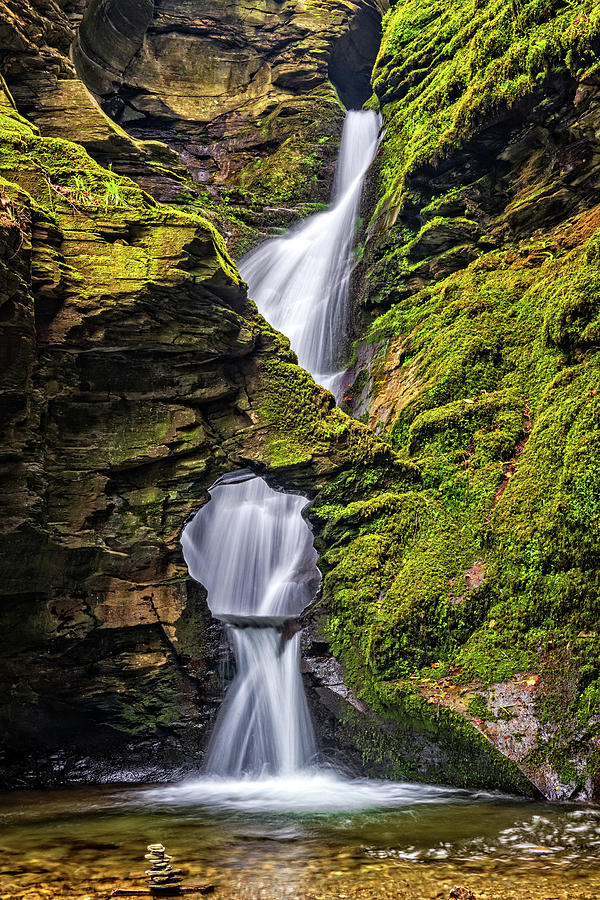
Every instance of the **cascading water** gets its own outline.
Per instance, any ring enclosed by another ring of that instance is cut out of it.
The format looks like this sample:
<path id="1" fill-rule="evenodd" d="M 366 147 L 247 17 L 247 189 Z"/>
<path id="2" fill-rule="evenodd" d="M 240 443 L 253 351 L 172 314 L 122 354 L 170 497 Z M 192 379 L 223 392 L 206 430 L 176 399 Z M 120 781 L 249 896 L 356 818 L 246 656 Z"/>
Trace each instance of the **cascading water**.
<path id="1" fill-rule="evenodd" d="M 252 811 L 277 810 L 313 811 L 389 807 L 435 802 L 457 793 L 439 788 L 344 778 L 314 762 L 315 740 L 299 668 L 299 633 L 288 627 L 313 599 L 321 580 L 310 530 L 302 515 L 305 498 L 272 490 L 263 479 L 246 470 L 225 475 L 210 489 L 211 499 L 186 526 L 181 539 L 190 575 L 207 587 L 209 609 L 227 625 L 236 660 L 236 674 L 219 713 L 206 756 L 203 779 L 147 792 L 157 802 L 202 804 Z"/>
<path id="2" fill-rule="evenodd" d="M 286 235 L 266 242 L 240 261 L 239 270 L 248 285 L 249 294 L 270 324 L 288 337 L 301 365 L 311 373 L 316 381 L 335 392 L 340 378 L 340 358 L 349 329 L 348 289 L 353 265 L 353 252 L 361 192 L 367 171 L 375 155 L 379 140 L 380 118 L 374 111 L 349 111 L 345 120 L 334 184 L 334 202 L 330 209 L 309 218 Z"/>
<path id="3" fill-rule="evenodd" d="M 207 587 L 209 609 L 228 626 L 236 661 L 236 673 L 217 720 L 205 761 L 206 777 L 198 781 L 152 792 L 155 799 L 211 803 L 245 809 L 339 809 L 398 806 L 440 796 L 440 789 L 416 790 L 414 786 L 359 780 L 348 782 L 331 771 L 309 766 L 315 751 L 315 740 L 299 669 L 299 635 L 289 625 L 313 599 L 320 580 L 310 529 L 301 515 L 306 499 L 272 490 L 263 479 L 250 472 L 236 472 L 222 478 L 210 489 L 211 500 L 186 527 L 181 540 L 190 575 Z M 322 384 L 335 391 L 340 374 L 337 370 L 348 326 L 348 292 L 357 217 L 364 178 L 377 149 L 380 119 L 374 112 L 349 112 L 346 116 L 334 186 L 334 203 L 328 211 L 312 217 L 285 236 L 266 242 L 240 263 L 240 270 L 259 309 L 272 324 L 289 337 L 301 363 Z"/>
<path id="4" fill-rule="evenodd" d="M 289 774 L 301 770 L 315 753 L 315 742 L 299 670 L 299 634 L 285 635 L 285 622 L 298 615 L 312 600 L 320 580 L 310 529 L 301 515 L 306 499 L 272 490 L 263 479 L 248 473 L 234 473 L 219 480 L 211 490 L 211 500 L 183 531 L 182 543 L 190 574 L 207 587 L 209 605 L 213 614 L 228 624 L 236 661 L 236 675 L 222 707 L 207 754 L 206 769 L 211 774 L 234 777 Z"/>

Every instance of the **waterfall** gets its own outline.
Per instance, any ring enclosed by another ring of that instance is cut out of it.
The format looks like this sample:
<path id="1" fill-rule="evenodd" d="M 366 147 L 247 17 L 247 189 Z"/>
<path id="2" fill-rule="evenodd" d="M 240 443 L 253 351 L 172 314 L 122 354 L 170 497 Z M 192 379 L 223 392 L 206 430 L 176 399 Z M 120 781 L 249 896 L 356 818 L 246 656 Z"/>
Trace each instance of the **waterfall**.
<path id="1" fill-rule="evenodd" d="M 250 803 L 292 804 L 295 808 L 396 803 L 386 792 L 373 785 L 353 783 L 354 796 L 349 800 L 346 783 L 329 772 L 307 769 L 317 749 L 299 668 L 299 635 L 292 623 L 314 596 L 321 580 L 310 530 L 302 515 L 305 498 L 272 490 L 263 479 L 246 470 L 222 477 L 210 490 L 211 499 L 185 528 L 181 540 L 190 575 L 206 586 L 211 612 L 226 624 L 236 661 L 236 674 L 220 710 L 206 755 L 204 780 L 176 790 L 194 798 L 198 789 L 206 802 L 211 797 L 225 803 Z M 270 323 L 289 337 L 300 363 L 322 384 L 335 391 L 349 322 L 348 293 L 362 184 L 378 147 L 380 119 L 376 113 L 351 111 L 346 116 L 335 177 L 332 208 L 303 222 L 287 235 L 266 242 L 241 261 L 240 272 L 249 285 L 249 293 Z"/>
<path id="2" fill-rule="evenodd" d="M 348 292 L 354 257 L 353 253 L 361 192 L 367 171 L 375 155 L 379 143 L 380 116 L 372 111 L 351 111 L 346 114 L 334 183 L 333 204 L 327 211 L 314 215 L 283 236 L 267 241 L 249 254 L 239 264 L 240 273 L 247 283 L 249 294 L 270 324 L 289 338 L 300 365 L 309 371 L 319 383 L 335 392 L 340 377 L 341 357 L 349 331 L 350 315 Z"/>
<path id="3" fill-rule="evenodd" d="M 222 477 L 210 490 L 211 501 L 199 511 L 183 532 L 182 541 L 185 558 L 191 575 L 207 587 L 210 611 L 227 624 L 236 661 L 236 674 L 221 708 L 207 754 L 205 767 L 208 774 L 231 777 L 292 774 L 304 768 L 315 752 L 315 741 L 299 669 L 299 633 L 286 635 L 285 623 L 302 612 L 315 595 L 320 579 L 311 531 L 302 516 L 305 498 L 272 490 L 262 478 L 243 472 Z"/>

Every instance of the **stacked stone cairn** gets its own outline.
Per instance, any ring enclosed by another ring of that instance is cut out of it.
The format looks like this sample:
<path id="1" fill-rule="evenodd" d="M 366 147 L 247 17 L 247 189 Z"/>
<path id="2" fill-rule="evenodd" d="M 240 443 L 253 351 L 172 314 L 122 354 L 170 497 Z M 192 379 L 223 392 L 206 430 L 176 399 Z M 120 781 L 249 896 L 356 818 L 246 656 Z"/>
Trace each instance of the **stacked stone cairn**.
<path id="1" fill-rule="evenodd" d="M 154 893 L 178 893 L 182 881 L 181 874 L 181 870 L 173 868 L 170 863 L 173 857 L 166 855 L 165 847 L 161 844 L 150 844 L 147 848 L 149 852 L 144 856 L 150 863 L 150 867 L 145 873 L 148 878 L 150 890 Z"/>

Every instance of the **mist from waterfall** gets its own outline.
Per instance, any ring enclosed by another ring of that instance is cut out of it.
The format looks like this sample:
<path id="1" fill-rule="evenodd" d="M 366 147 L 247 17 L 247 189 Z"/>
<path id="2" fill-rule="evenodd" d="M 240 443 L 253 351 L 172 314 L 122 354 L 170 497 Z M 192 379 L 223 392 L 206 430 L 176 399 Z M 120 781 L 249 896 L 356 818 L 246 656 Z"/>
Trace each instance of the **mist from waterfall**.
<path id="1" fill-rule="evenodd" d="M 349 285 L 354 262 L 354 251 L 361 193 L 367 171 L 377 151 L 381 121 L 380 116 L 372 111 L 349 111 L 345 119 L 335 177 L 332 206 L 326 211 L 308 218 L 285 235 L 265 242 L 240 261 L 238 269 L 248 285 L 249 294 L 269 323 L 288 337 L 301 365 L 313 375 L 316 381 L 336 393 L 350 324 Z"/>
<path id="2" fill-rule="evenodd" d="M 234 777 L 290 774 L 302 769 L 315 754 L 316 746 L 299 668 L 299 633 L 288 635 L 284 624 L 303 610 L 313 598 L 320 580 L 311 532 L 301 513 L 307 499 L 273 490 L 261 478 L 248 473 L 235 473 L 221 479 L 211 488 L 211 501 L 202 508 L 183 532 L 182 543 L 190 574 L 207 587 L 209 607 L 214 615 L 226 623 L 236 662 L 236 673 L 220 711 L 206 756 L 205 767 L 208 774 Z"/>

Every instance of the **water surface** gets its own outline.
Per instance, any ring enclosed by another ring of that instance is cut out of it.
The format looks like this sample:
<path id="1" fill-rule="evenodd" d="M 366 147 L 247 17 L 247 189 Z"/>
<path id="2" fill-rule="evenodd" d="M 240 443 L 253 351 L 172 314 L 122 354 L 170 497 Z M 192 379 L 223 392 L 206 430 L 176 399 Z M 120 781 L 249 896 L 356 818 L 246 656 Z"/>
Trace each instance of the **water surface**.
<path id="1" fill-rule="evenodd" d="M 412 898 L 419 900 L 448 897 L 453 885 L 467 885 L 479 900 L 591 900 L 600 896 L 600 812 L 597 808 L 537 804 L 504 797 L 410 785 L 344 781 L 320 772 L 311 785 L 276 784 L 276 779 L 240 784 L 233 781 L 218 788 L 199 781 L 176 787 L 125 789 L 104 788 L 18 793 L 0 797 L 0 821 L 2 825 L 0 894 L 4 900 L 62 898 L 70 900 L 108 896 L 113 888 L 142 886 L 146 843 L 163 841 L 191 881 L 213 881 L 216 898 L 307 898 Z M 335 811 L 324 812 L 320 804 L 311 810 L 310 793 L 314 800 L 321 792 L 330 804 L 335 793 Z M 358 807 L 368 792 L 372 796 L 366 808 Z M 385 797 L 396 804 L 386 809 Z"/>

